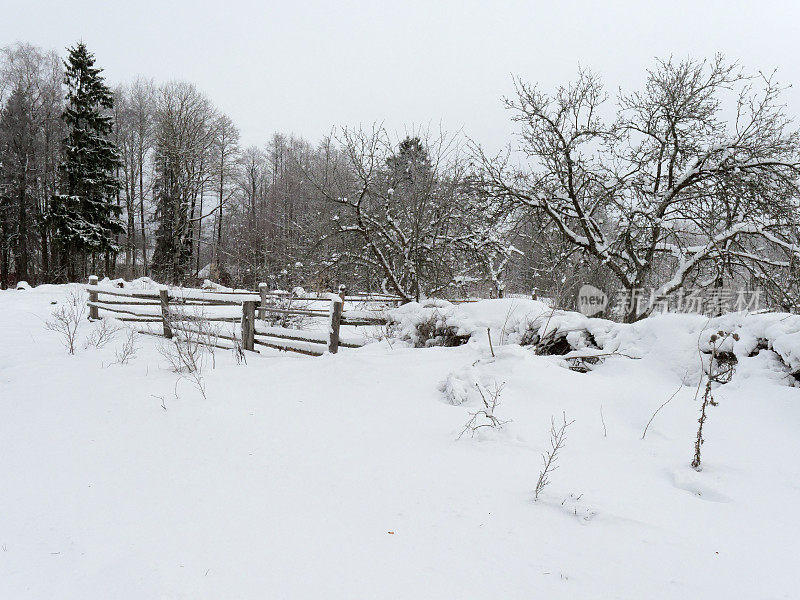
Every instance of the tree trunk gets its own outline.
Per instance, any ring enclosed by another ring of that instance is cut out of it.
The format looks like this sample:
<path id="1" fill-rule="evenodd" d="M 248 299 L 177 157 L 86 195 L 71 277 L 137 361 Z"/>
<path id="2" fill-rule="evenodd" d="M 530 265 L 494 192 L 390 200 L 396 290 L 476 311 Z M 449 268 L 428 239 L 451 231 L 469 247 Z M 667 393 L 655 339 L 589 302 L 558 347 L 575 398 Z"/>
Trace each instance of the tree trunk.
<path id="1" fill-rule="evenodd" d="M 127 220 L 126 233 L 127 237 L 126 242 L 126 277 L 129 281 L 133 279 L 135 275 L 136 257 L 135 234 L 135 182 L 126 182 L 126 198 Z"/>
<path id="2" fill-rule="evenodd" d="M 224 178 L 224 153 L 223 151 L 220 174 L 219 201 L 216 242 L 214 249 L 214 255 L 213 260 L 218 266 L 220 262 L 220 252 L 222 232 L 223 210 Z"/>
<path id="3" fill-rule="evenodd" d="M 46 282 L 51 282 L 52 278 L 50 260 L 50 253 L 48 233 L 43 225 L 40 233 L 41 255 L 41 281 Z"/>
<path id="4" fill-rule="evenodd" d="M 8 206 L 8 201 L 5 199 L 0 199 L 0 289 L 7 289 L 8 285 L 9 272 L 8 240 L 9 236 L 8 227 L 9 223 L 7 218 Z"/>
<path id="5" fill-rule="evenodd" d="M 28 257 L 27 240 L 28 236 L 27 217 L 26 189 L 27 183 L 27 164 L 23 169 L 18 201 L 19 201 L 18 213 L 17 234 L 15 253 L 15 264 L 18 281 L 23 280 L 27 281 L 28 277 Z"/>
<path id="6" fill-rule="evenodd" d="M 197 234 L 196 251 L 195 274 L 199 273 L 201 266 L 201 258 L 202 226 L 204 195 L 204 191 L 201 187 L 199 205 L 199 219 L 197 223 Z"/>
<path id="7" fill-rule="evenodd" d="M 66 283 L 75 278 L 75 262 L 77 259 L 72 251 L 71 244 L 67 244 L 60 247 L 61 259 L 61 272 L 59 275 L 60 282 Z"/>
<path id="8" fill-rule="evenodd" d="M 139 161 L 139 199 L 140 221 L 142 244 L 142 252 L 143 276 L 147 276 L 148 270 L 145 223 L 144 195 L 143 192 L 143 165 L 144 159 L 143 154 L 140 150 Z"/>

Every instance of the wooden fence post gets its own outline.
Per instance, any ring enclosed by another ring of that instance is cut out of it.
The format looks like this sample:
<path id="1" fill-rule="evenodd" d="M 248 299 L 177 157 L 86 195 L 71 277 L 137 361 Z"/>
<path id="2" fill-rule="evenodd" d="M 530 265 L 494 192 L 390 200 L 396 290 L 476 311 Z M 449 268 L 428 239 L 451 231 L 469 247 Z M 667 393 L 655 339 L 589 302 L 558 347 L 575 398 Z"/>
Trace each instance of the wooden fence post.
<path id="1" fill-rule="evenodd" d="M 90 305 L 89 310 L 89 320 L 94 320 L 99 318 L 98 307 Z M 95 291 L 89 291 L 89 301 L 95 303 L 98 301 L 98 293 Z M 98 277 L 95 275 L 91 275 L 89 278 L 89 286 L 98 286 Z"/>
<path id="2" fill-rule="evenodd" d="M 267 287 L 268 287 L 266 283 L 259 283 L 258 288 L 261 299 L 259 310 L 259 319 L 263 321 L 266 317 L 267 291 Z"/>
<path id="3" fill-rule="evenodd" d="M 338 353 L 341 319 L 343 307 L 343 303 L 341 300 L 334 297 L 331 301 L 332 302 L 331 311 L 330 333 L 328 351 L 331 353 Z"/>
<path id="4" fill-rule="evenodd" d="M 161 306 L 163 329 L 163 333 L 164 337 L 169 339 L 173 337 L 173 333 L 170 325 L 169 302 L 169 292 L 165 289 L 161 289 L 159 292 Z"/>
<path id="5" fill-rule="evenodd" d="M 253 351 L 254 349 L 254 333 L 256 300 L 245 300 L 242 304 L 242 316 L 241 327 L 242 343 L 243 349 Z"/>

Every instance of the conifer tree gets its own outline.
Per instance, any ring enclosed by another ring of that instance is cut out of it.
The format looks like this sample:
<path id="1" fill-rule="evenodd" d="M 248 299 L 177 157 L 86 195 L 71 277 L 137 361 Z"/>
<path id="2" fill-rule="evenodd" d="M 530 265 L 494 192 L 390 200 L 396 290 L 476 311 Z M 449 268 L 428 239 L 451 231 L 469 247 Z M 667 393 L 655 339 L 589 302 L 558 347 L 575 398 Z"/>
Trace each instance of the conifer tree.
<path id="1" fill-rule="evenodd" d="M 31 191 L 34 179 L 34 125 L 31 117 L 30 102 L 21 86 L 16 86 L 12 92 L 6 105 L 0 113 L 0 289 L 6 289 L 9 283 L 10 259 L 10 252 L 13 248 L 16 270 L 16 278 L 28 280 L 27 255 L 28 229 L 27 224 Z"/>
<path id="2" fill-rule="evenodd" d="M 55 238 L 61 247 L 62 267 L 68 266 L 69 278 L 75 278 L 74 261 L 76 255 L 89 253 L 96 257 L 99 252 L 117 252 L 116 236 L 125 230 L 119 220 L 121 208 L 115 201 L 119 186 L 115 173 L 119 163 L 117 148 L 111 139 L 113 124 L 110 111 L 113 107 L 113 95 L 101 75 L 102 70 L 94 66 L 95 60 L 83 42 L 69 49 L 64 82 L 67 87 L 66 106 L 63 115 L 68 134 L 64 142 L 64 159 L 61 165 L 62 193 L 53 199 L 50 216 Z"/>

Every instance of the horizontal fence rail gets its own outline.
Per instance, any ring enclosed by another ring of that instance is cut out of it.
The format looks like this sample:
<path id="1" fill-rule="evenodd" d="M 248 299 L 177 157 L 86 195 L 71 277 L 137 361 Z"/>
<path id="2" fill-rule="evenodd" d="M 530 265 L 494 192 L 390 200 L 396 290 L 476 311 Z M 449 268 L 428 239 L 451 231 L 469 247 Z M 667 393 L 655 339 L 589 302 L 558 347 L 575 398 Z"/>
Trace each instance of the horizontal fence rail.
<path id="1" fill-rule="evenodd" d="M 214 341 L 207 344 L 223 348 L 233 348 L 240 343 L 242 349 L 257 352 L 256 346 L 271 348 L 314 356 L 338 352 L 339 348 L 358 348 L 366 342 L 356 337 L 342 335 L 341 326 L 378 326 L 386 324 L 385 308 L 398 300 L 387 295 L 346 295 L 344 286 L 340 287 L 340 294 L 295 294 L 266 290 L 266 284 L 260 284 L 258 292 L 243 290 L 223 291 L 176 288 L 153 290 L 137 290 L 99 285 L 97 276 L 91 276 L 85 289 L 88 293 L 89 319 L 94 320 L 108 316 L 132 324 L 161 324 L 161 333 L 156 333 L 148 329 L 145 333 L 171 338 L 180 332 L 197 333 L 193 327 L 206 323 L 238 323 L 240 327 L 213 334 Z M 303 318 L 327 325 L 327 332 L 287 327 L 290 319 L 299 320 Z M 366 305 L 370 303 L 378 304 L 382 307 L 373 311 L 361 310 L 343 311 L 345 302 Z M 230 342 L 230 346 L 220 345 L 217 339 Z"/>

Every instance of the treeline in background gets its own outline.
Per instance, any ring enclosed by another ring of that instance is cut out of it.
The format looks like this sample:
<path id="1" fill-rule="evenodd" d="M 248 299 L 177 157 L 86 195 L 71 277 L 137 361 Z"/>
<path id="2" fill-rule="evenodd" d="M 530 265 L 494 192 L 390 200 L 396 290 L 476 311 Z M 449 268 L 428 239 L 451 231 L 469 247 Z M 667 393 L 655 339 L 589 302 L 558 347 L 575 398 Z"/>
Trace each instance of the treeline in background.
<path id="1" fill-rule="evenodd" d="M 708 60 L 656 61 L 640 90 L 610 94 L 588 69 L 551 94 L 520 79 L 505 106 L 519 133 L 498 156 L 463 135 L 419 127 L 397 136 L 380 125 L 337 129 L 317 142 L 278 132 L 259 146 L 243 147 L 236 124 L 190 82 L 157 83 L 144 78 L 111 88 L 90 51 L 80 42 L 63 56 L 21 42 L 0 52 L 0 284 L 78 281 L 90 273 L 131 279 L 145 275 L 163 283 L 194 285 L 205 279 L 252 290 L 262 281 L 275 288 L 335 289 L 340 283 L 359 291 L 386 291 L 409 301 L 427 297 L 542 295 L 564 306 L 584 282 L 629 295 L 650 287 L 655 302 L 690 289 L 758 289 L 770 305 L 793 311 L 798 305 L 800 141 L 781 98 L 782 87 L 773 77 L 750 73 L 719 55 Z M 632 304 L 626 321 L 650 311 Z"/>

